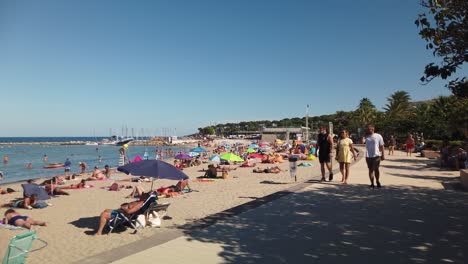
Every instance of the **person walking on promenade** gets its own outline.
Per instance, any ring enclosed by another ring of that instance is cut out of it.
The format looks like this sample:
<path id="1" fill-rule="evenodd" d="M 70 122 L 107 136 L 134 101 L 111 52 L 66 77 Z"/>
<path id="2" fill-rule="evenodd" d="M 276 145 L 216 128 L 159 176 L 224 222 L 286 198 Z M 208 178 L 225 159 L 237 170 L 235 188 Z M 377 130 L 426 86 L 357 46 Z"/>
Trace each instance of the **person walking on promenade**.
<path id="1" fill-rule="evenodd" d="M 415 141 L 412 135 L 413 134 L 408 134 L 407 140 L 406 142 L 407 156 L 411 156 L 415 146 Z"/>
<path id="2" fill-rule="evenodd" d="M 353 146 L 353 142 L 348 136 L 348 132 L 347 130 L 343 130 L 342 132 L 341 130 L 341 138 L 338 143 L 337 146 L 337 152 L 336 159 L 339 163 L 341 175 L 342 175 L 342 180 L 340 181 L 344 184 L 347 184 L 347 181 L 349 176 L 349 172 L 351 160 L 351 152 L 355 161 L 357 157 L 357 156 Z"/>
<path id="3" fill-rule="evenodd" d="M 372 125 L 367 125 L 366 149 L 366 161 L 368 168 L 370 181 L 371 183 L 370 188 L 375 188 L 374 181 L 374 174 L 377 184 L 377 188 L 381 188 L 380 177 L 380 170 L 379 172 L 380 161 L 385 159 L 384 154 L 384 143 L 383 139 L 381 135 L 375 132 L 375 127 Z"/>
<path id="4" fill-rule="evenodd" d="M 332 135 L 328 133 L 325 125 L 321 125 L 320 128 L 320 132 L 318 136 L 317 145 L 317 149 L 319 157 L 319 161 L 321 166 L 321 172 L 322 176 L 321 181 L 325 181 L 325 164 L 329 172 L 329 181 L 333 181 L 333 176 L 331 158 L 333 150 L 333 146 L 334 144 Z"/>
<path id="5" fill-rule="evenodd" d="M 391 135 L 389 140 L 388 141 L 389 150 L 388 155 L 393 155 L 394 153 L 394 149 L 396 145 L 396 141 L 393 135 Z"/>

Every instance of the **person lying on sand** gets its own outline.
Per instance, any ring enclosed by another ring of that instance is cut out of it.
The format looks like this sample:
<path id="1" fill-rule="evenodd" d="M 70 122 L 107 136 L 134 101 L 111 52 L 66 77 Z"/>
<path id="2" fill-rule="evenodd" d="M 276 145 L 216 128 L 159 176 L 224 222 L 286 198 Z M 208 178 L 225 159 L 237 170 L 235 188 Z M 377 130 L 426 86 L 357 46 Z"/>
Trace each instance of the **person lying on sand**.
<path id="1" fill-rule="evenodd" d="M 37 221 L 27 216 L 23 216 L 18 213 L 13 209 L 7 209 L 5 213 L 5 222 L 8 224 L 29 229 L 31 229 L 32 225 L 46 226 L 46 223 L 42 221 Z"/>
<path id="2" fill-rule="evenodd" d="M 124 179 L 116 180 L 117 181 L 134 182 L 151 182 L 151 179 L 147 177 L 141 176 L 137 177 L 133 177 Z"/>
<path id="3" fill-rule="evenodd" d="M 180 180 L 176 185 L 172 185 L 167 187 L 162 187 L 156 190 L 155 190 L 158 194 L 159 195 L 169 195 L 172 193 L 182 193 L 182 191 L 186 188 L 190 191 L 191 189 L 189 185 L 188 180 Z M 135 186 L 131 193 L 126 197 L 129 198 L 136 198 L 140 197 L 144 194 L 147 193 L 142 186 Z"/>
<path id="4" fill-rule="evenodd" d="M 3 189 L 0 189 L 0 194 L 8 194 L 16 191 L 10 188 L 5 189 L 7 190 Z"/>
<path id="5" fill-rule="evenodd" d="M 112 183 L 109 187 L 105 187 L 105 189 L 108 189 L 110 191 L 120 191 L 122 189 L 129 189 L 134 188 L 130 185 L 126 186 L 127 185 L 118 185 L 120 184 L 113 182 L 115 183 Z"/>
<path id="6" fill-rule="evenodd" d="M 158 193 L 158 195 L 169 195 L 172 193 L 182 193 L 185 188 L 187 188 L 190 192 L 191 190 L 191 189 L 188 182 L 188 179 L 184 180 L 180 180 L 176 185 L 172 185 L 167 187 L 162 187 L 156 190 Z"/>
<path id="7" fill-rule="evenodd" d="M 33 209 L 33 208 L 36 204 L 38 199 L 36 194 L 33 194 L 29 197 L 25 197 L 27 198 L 17 200 L 12 202 L 6 203 L 1 205 L 1 207 L 12 207 L 16 208 Z"/>
<path id="8" fill-rule="evenodd" d="M 225 171 L 236 170 L 237 168 L 238 167 L 223 166 L 219 166 L 219 164 L 216 168 L 217 171 L 220 172 Z"/>
<path id="9" fill-rule="evenodd" d="M 87 180 L 102 180 L 106 179 L 106 177 L 104 173 L 100 170 L 99 169 L 96 165 L 94 168 L 94 170 L 92 174 Z"/>
<path id="10" fill-rule="evenodd" d="M 262 169 L 258 167 L 254 169 L 253 170 L 254 173 L 278 173 L 282 171 L 282 169 L 277 166 L 273 167 L 268 167 L 264 169 Z"/>
<path id="11" fill-rule="evenodd" d="M 81 183 L 79 183 L 75 185 L 76 184 L 72 184 L 67 188 L 73 189 L 77 189 L 86 188 L 87 184 L 86 186 L 86 179 L 83 179 L 79 182 Z"/>
<path id="12" fill-rule="evenodd" d="M 40 185 L 44 186 L 45 189 L 49 195 L 69 195 L 69 193 L 64 191 L 59 187 L 57 187 L 57 184 L 64 184 L 64 183 L 63 179 L 59 179 L 64 177 L 54 177 L 51 179 L 43 181 Z M 33 183 L 31 182 L 27 181 L 29 182 L 27 183 Z M 52 188 L 53 186 L 53 190 Z"/>
<path id="13" fill-rule="evenodd" d="M 143 205 L 146 199 L 148 199 L 150 195 L 150 193 L 145 193 L 141 195 L 139 200 L 128 203 L 124 203 L 120 205 L 120 208 L 115 210 L 109 209 L 105 209 L 100 215 L 99 227 L 95 235 L 102 235 L 102 232 L 107 223 L 111 218 L 116 216 L 120 210 L 121 211 L 122 211 L 126 214 L 131 214 L 137 212 Z"/>

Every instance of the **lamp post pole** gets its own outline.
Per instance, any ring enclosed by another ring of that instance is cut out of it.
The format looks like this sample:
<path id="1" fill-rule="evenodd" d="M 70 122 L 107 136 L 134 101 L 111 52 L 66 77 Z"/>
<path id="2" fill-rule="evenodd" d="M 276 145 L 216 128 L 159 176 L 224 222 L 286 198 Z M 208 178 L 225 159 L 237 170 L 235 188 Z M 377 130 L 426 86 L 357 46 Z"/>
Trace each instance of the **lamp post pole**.
<path id="1" fill-rule="evenodd" d="M 309 131 L 308 122 L 308 116 L 309 104 L 307 104 L 306 111 L 306 123 L 305 127 L 306 125 L 305 139 L 306 143 L 308 140 L 308 136 L 309 132 L 307 131 Z"/>

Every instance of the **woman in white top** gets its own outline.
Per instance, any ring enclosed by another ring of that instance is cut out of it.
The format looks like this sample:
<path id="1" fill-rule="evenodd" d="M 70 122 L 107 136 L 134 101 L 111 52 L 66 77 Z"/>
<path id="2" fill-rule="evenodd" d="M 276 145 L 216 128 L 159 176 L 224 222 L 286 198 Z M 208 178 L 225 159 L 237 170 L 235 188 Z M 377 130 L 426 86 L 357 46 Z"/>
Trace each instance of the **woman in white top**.
<path id="1" fill-rule="evenodd" d="M 353 147 L 353 143 L 352 141 L 348 136 L 348 132 L 347 130 L 343 130 L 342 132 L 341 130 L 341 138 L 337 146 L 337 152 L 336 159 L 339 163 L 340 167 L 340 170 L 342 177 L 341 183 L 346 184 L 349 176 L 349 172 L 351 160 L 351 154 L 353 155 L 353 159 L 356 160 L 357 156 L 355 151 Z"/>

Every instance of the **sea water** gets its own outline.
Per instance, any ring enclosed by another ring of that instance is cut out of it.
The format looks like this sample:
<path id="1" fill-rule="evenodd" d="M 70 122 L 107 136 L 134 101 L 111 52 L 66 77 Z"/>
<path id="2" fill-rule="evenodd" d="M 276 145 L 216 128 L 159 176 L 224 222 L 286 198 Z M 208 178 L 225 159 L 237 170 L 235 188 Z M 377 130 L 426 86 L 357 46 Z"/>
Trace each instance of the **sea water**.
<path id="1" fill-rule="evenodd" d="M 92 171 L 95 165 L 102 169 L 107 165 L 114 167 L 118 167 L 120 146 L 106 145 L 18 145 L 12 144 L 10 145 L 0 145 L 0 158 L 3 158 L 0 162 L 0 171 L 2 171 L 4 176 L 0 184 L 5 183 L 21 181 L 29 179 L 44 178 L 60 175 L 64 175 L 64 168 L 48 169 L 43 168 L 50 163 L 64 163 L 67 158 L 71 161 L 71 173 L 80 173 L 79 162 L 85 162 L 88 166 L 87 171 Z M 189 148 L 182 148 L 166 146 L 134 146 L 130 145 L 127 151 L 127 157 L 131 160 L 139 154 L 142 158 L 146 150 L 150 159 L 156 159 L 156 151 L 163 151 L 165 159 L 167 158 L 166 149 L 171 148 L 174 153 L 182 152 L 186 153 Z M 8 164 L 3 162 L 4 155 L 8 155 L 9 160 Z M 48 161 L 44 163 L 43 158 L 47 154 Z M 27 166 L 31 162 L 32 168 L 28 169 Z M 98 161 L 101 156 L 101 162 Z"/>

